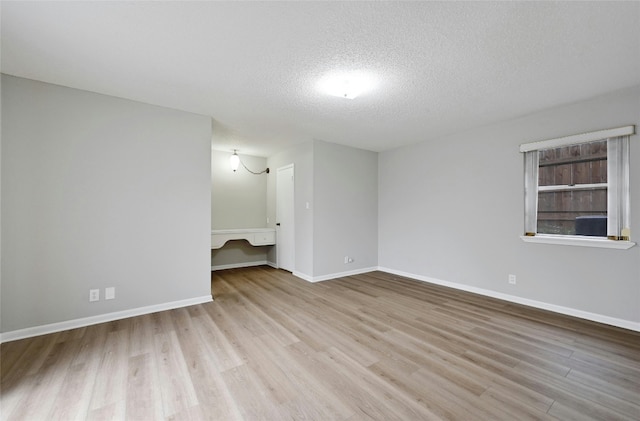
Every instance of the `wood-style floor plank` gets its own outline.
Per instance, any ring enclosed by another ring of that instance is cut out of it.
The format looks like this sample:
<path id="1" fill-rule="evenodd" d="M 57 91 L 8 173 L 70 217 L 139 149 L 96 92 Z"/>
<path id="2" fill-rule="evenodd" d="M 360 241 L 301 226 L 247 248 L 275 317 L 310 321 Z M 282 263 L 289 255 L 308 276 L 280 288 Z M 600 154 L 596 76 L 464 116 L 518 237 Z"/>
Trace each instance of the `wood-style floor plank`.
<path id="1" fill-rule="evenodd" d="M 80 420 L 85 419 L 178 420 L 622 420 L 640 420 L 640 333 L 621 329 L 379 272 L 358 275 L 312 284 L 269 266 L 212 272 L 214 302 L 6 343 L 0 347 L 0 420 Z"/>

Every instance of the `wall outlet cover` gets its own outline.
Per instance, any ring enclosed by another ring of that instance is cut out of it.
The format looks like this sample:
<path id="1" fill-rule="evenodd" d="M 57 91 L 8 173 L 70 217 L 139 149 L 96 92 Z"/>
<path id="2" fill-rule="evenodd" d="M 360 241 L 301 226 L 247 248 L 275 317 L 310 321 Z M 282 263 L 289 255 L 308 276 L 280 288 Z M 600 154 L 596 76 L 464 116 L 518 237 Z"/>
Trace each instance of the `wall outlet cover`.
<path id="1" fill-rule="evenodd" d="M 98 289 L 91 289 L 89 292 L 89 300 L 90 302 L 99 301 L 100 297 L 100 290 Z"/>

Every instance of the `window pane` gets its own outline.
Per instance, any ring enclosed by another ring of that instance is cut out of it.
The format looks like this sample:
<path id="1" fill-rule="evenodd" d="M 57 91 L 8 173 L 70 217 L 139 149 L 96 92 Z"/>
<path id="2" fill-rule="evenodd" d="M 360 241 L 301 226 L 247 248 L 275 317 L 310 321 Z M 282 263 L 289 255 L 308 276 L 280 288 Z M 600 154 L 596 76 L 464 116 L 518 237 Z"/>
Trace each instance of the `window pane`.
<path id="1" fill-rule="evenodd" d="M 607 140 L 601 141 L 539 151 L 539 187 L 547 187 L 547 190 L 538 192 L 538 207 L 537 232 L 545 234 L 574 235 L 606 236 L 607 196 L 606 184 L 600 186 L 580 187 L 580 185 L 607 183 Z M 549 192 L 549 186 L 554 186 Z"/>

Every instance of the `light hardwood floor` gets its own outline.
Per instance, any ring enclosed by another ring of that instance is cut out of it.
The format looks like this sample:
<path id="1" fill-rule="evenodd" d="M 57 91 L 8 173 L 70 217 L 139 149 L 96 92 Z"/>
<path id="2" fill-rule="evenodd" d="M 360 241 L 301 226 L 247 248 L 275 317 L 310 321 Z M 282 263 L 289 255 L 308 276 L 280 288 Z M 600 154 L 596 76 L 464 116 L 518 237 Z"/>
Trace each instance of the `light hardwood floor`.
<path id="1" fill-rule="evenodd" d="M 211 281 L 215 302 L 2 344 L 0 418 L 10 420 L 125 419 L 135 420 L 186 419 L 247 420 L 411 420 L 434 419 L 484 420 L 568 419 L 640 420 L 640 334 L 524 307 L 378 272 L 311 284 L 282 271 L 264 267 L 213 272 Z"/>

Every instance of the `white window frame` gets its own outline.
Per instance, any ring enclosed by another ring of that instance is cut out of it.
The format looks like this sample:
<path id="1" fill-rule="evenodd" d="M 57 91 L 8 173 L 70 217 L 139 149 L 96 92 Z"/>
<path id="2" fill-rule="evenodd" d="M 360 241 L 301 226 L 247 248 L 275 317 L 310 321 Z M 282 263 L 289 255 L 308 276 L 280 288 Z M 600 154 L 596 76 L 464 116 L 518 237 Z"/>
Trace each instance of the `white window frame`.
<path id="1" fill-rule="evenodd" d="M 635 134 L 635 126 L 626 126 L 552 139 L 528 143 L 520 145 L 520 152 L 524 153 L 525 177 L 524 183 L 525 193 L 525 232 L 521 239 L 527 242 L 609 248 L 626 249 L 633 247 L 635 243 L 630 241 L 629 144 L 630 136 Z M 542 234 L 537 233 L 537 221 L 538 191 L 543 190 L 573 190 L 604 186 L 607 185 L 607 237 L 597 237 L 566 235 Z M 607 140 L 607 184 L 538 187 L 539 160 L 538 155 L 539 150 L 561 147 L 591 142 L 601 140 Z"/>

